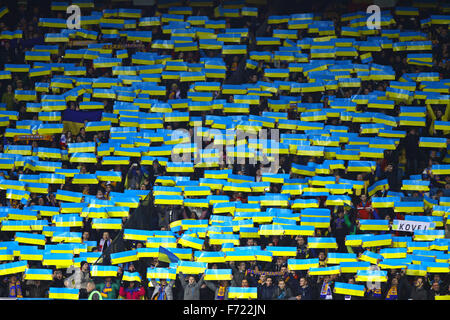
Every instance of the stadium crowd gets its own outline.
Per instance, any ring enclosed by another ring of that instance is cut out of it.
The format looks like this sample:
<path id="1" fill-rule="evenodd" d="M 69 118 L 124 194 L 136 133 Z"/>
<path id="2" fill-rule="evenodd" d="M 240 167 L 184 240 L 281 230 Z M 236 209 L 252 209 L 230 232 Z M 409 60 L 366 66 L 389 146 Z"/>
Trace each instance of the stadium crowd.
<path id="1" fill-rule="evenodd" d="M 433 173 L 432 166 L 448 163 L 447 146 L 424 148 L 419 145 L 420 138 L 449 138 L 449 130 L 435 129 L 435 123 L 449 121 L 450 103 L 428 104 L 426 99 L 411 99 L 408 105 L 426 108 L 423 125 L 405 125 L 400 128 L 406 133 L 393 148 L 381 149 L 384 156 L 376 158 L 374 168 L 359 171 L 339 166 L 326 173 L 336 181 L 359 181 L 362 187 L 348 194 L 351 200 L 344 205 L 327 203 L 327 195 L 309 196 L 318 203 L 318 208 L 329 209 L 331 219 L 327 227 L 315 228 L 314 237 L 334 238 L 337 245 L 335 249 L 308 247 L 308 235 L 275 235 L 240 238 L 240 246 L 253 248 L 296 247 L 296 256 L 273 256 L 271 261 L 232 261 L 209 263 L 209 269 L 232 269 L 231 280 L 206 280 L 203 272 L 192 275 L 179 272 L 175 278 L 147 279 L 146 270 L 166 265 L 156 257 L 115 264 L 118 268 L 116 276 L 94 276 L 91 272 L 95 265 L 111 265 L 111 247 L 115 238 L 128 250 L 146 248 L 146 241 L 125 239 L 121 229 L 99 229 L 92 227 L 93 218 L 84 216 L 82 227 L 70 227 L 70 232 L 81 232 L 80 243 L 89 243 L 88 250 L 99 254 L 108 252 L 96 262 L 83 260 L 76 266 L 52 268 L 51 280 L 28 280 L 23 272 L 0 275 L 0 296 L 7 298 L 49 298 L 49 288 L 64 288 L 79 289 L 79 299 L 220 300 L 227 300 L 230 288 L 257 288 L 257 295 L 245 299 L 276 300 L 304 300 L 331 299 L 430 300 L 450 294 L 449 272 L 429 272 L 424 275 L 407 274 L 406 268 L 387 268 L 387 282 L 356 282 L 355 273 L 311 274 L 309 270 L 290 270 L 288 259 L 318 259 L 319 268 L 333 267 L 327 258 L 332 253 L 351 253 L 361 258 L 368 248 L 346 245 L 347 236 L 368 233 L 361 229 L 360 220 L 387 220 L 391 227 L 394 220 L 405 220 L 405 212 L 399 212 L 392 207 L 373 207 L 372 197 L 390 197 L 389 192 L 419 203 L 424 209 L 413 214 L 417 216 L 434 216 L 432 208 L 443 198 L 450 196 L 450 175 Z M 288 69 L 291 61 L 282 60 L 258 61 L 250 68 L 248 62 L 250 51 L 277 53 L 280 45 L 257 45 L 256 38 L 272 37 L 275 30 L 286 30 L 287 22 L 268 23 L 271 16 L 310 12 L 322 20 L 332 21 L 337 36 L 349 23 L 340 18 L 351 12 L 364 11 L 366 7 L 351 2 L 299 1 L 289 7 L 265 5 L 258 6 L 257 16 L 225 17 L 225 28 L 247 28 L 249 33 L 236 43 L 247 46 L 247 54 L 223 54 L 218 49 L 176 52 L 172 49 L 151 48 L 154 40 L 169 40 L 172 35 L 164 31 L 163 25 L 135 26 L 135 30 L 149 31 L 151 42 L 128 40 L 124 37 L 96 39 L 98 43 L 106 42 L 128 50 L 121 66 L 136 66 L 131 57 L 137 52 L 152 52 L 191 64 L 198 64 L 209 58 L 223 58 L 226 76 L 213 79 L 222 85 L 265 84 L 275 81 L 264 72 L 269 69 Z M 121 181 L 101 181 L 97 184 L 74 184 L 69 176 L 64 183 L 49 183 L 48 193 L 30 192 L 27 200 L 8 197 L 7 188 L 0 185 L 0 201 L 2 207 L 25 210 L 38 206 L 59 208 L 64 201 L 57 199 L 58 190 L 82 193 L 88 199 L 111 200 L 114 195 L 129 190 L 142 190 L 151 195 L 157 186 L 163 186 L 163 176 L 184 176 L 196 181 L 204 177 L 206 168 L 199 167 L 191 172 L 170 173 L 165 163 L 142 164 L 140 157 L 131 157 L 128 164 L 104 165 L 97 154 L 95 163 L 71 162 L 68 157 L 60 159 L 63 169 L 76 169 L 82 174 L 93 174 L 102 170 L 120 172 Z M 33 157 L 40 148 L 68 150 L 72 144 L 95 143 L 97 147 L 111 141 L 112 130 L 86 131 L 87 118 L 75 125 L 65 123 L 63 132 L 51 134 L 51 139 L 21 139 L 7 134 L 9 128 L 18 128 L 19 121 L 41 121 L 37 112 L 30 112 L 29 101 L 18 99 L 16 92 L 34 90 L 38 83 L 53 83 L 52 74 L 33 77 L 27 72 L 12 72 L 12 78 L 0 80 L 1 110 L 17 112 L 17 118 L 1 128 L 0 154 L 7 154 L 10 146 L 31 146 Z M 419 73 L 437 73 L 440 80 L 450 79 L 449 44 L 448 24 L 422 24 L 422 20 L 434 14 L 443 14 L 439 7 L 420 7 L 419 16 L 396 14 L 394 8 L 388 9 L 395 22 L 381 29 L 405 32 L 422 32 L 432 43 L 432 63 L 411 64 L 405 52 L 386 49 L 371 52 L 372 65 L 391 66 L 397 80 L 410 83 L 406 76 Z M 58 27 L 44 27 L 39 24 L 41 18 L 66 19 L 66 12 L 51 10 L 50 2 L 8 5 L 9 12 L 0 19 L 0 31 L 23 30 L 21 39 L 0 39 L 0 70 L 11 64 L 27 64 L 26 52 L 46 43 L 46 34 L 60 32 Z M 287 120 L 299 121 L 302 115 L 301 104 L 319 105 L 321 110 L 330 110 L 330 101 L 385 92 L 393 80 L 362 80 L 358 86 L 333 88 L 322 91 L 291 93 L 287 90 L 275 90 L 273 96 L 261 96 L 259 104 L 251 104 L 247 115 L 260 116 L 273 110 L 271 99 L 282 99 L 292 95 L 296 100 L 277 111 L 287 113 Z M 202 207 L 156 203 L 149 209 L 156 219 L 155 226 L 162 232 L 173 229 L 174 222 L 184 219 L 208 220 L 215 214 L 212 206 Z M 290 179 L 304 180 L 312 176 L 292 169 L 323 162 L 323 157 L 280 153 L 279 165 L 272 174 L 288 175 Z M 159 85 L 166 88 L 165 96 L 156 97 L 163 102 L 189 99 L 195 81 L 181 81 L 177 79 L 161 79 Z M 230 169 L 233 175 L 253 178 L 253 182 L 265 181 L 268 165 L 248 162 L 244 164 L 219 164 L 218 170 Z M 251 192 L 212 190 L 215 196 L 228 196 L 231 203 L 250 204 L 252 196 L 283 193 L 284 184 L 271 180 L 268 192 Z M 110 67 L 95 67 L 92 59 L 81 59 L 77 66 L 86 68 L 85 78 L 102 79 L 115 77 Z M 351 121 L 337 117 L 329 117 L 322 121 L 326 127 L 347 128 L 348 132 L 363 135 L 363 121 Z M 399 117 L 403 101 L 390 108 L 369 108 L 367 103 L 358 104 L 356 110 L 363 113 L 378 112 L 392 118 Z M 0 171 L 0 177 L 9 181 L 35 173 L 33 167 L 15 166 Z M 360 296 L 340 293 L 334 289 L 336 283 L 364 285 L 364 294 Z M 95 8 L 82 9 L 83 15 L 92 10 L 102 12 L 118 8 L 134 8 L 130 4 L 96 2 Z M 68 42 L 61 42 L 49 62 L 58 64 L 67 62 L 64 56 L 71 48 Z M 306 72 L 294 71 L 280 78 L 284 81 L 305 84 L 311 79 Z M 192 138 L 194 126 L 190 121 L 163 122 L 164 130 L 188 129 Z M 214 8 L 225 3 L 215 1 L 212 7 L 194 7 L 191 16 L 216 17 Z M 429 190 L 403 190 L 403 181 L 415 179 L 428 182 Z M 168 9 L 155 6 L 137 7 L 142 10 L 142 17 L 162 17 Z M 90 97 L 90 101 L 96 101 L 104 104 L 103 113 L 114 115 L 116 99 Z M 219 108 L 208 111 L 189 111 L 190 117 L 231 116 Z M 66 110 L 79 114 L 87 111 L 81 108 L 84 95 L 67 102 Z M 237 96 L 217 90 L 212 92 L 213 99 L 233 103 Z M 0 245 L 14 241 L 17 231 L 0 231 Z M 369 232 L 399 237 L 412 235 L 389 229 Z M 296 39 L 302 40 L 318 36 L 304 29 L 297 29 Z M 222 245 L 211 244 L 206 239 L 201 251 L 219 252 Z M 27 268 L 46 269 L 41 260 L 27 259 Z M 352 64 L 360 66 L 360 55 L 352 57 L 335 57 L 336 61 L 350 60 Z M 139 208 L 131 208 L 128 216 L 120 217 L 122 229 Z M 296 129 L 280 129 L 280 135 L 299 134 L 304 131 Z M 50 84 L 52 94 L 63 94 L 72 88 L 55 88 Z M 384 179 L 388 183 L 372 193 L 371 186 Z M 445 231 L 444 238 L 448 238 L 446 214 L 439 229 Z M 46 93 L 38 92 L 32 103 L 39 103 Z M 105 31 L 95 24 L 88 27 L 99 34 Z M 450 80 L 440 92 L 448 97 Z M 189 2 L 174 1 L 176 7 L 189 6 Z M 301 194 L 293 194 L 289 200 L 305 199 Z M 55 226 L 52 216 L 43 216 L 51 226 Z M 183 231 L 176 231 L 178 248 Z M 362 34 L 357 40 L 364 41 L 371 37 Z M 72 120 L 63 116 L 56 124 Z M 381 246 L 372 248 L 376 254 L 380 254 Z M 396 7 L 411 5 L 400 1 Z M 46 237 L 45 245 L 51 245 L 50 237 Z M 14 262 L 21 258 L 14 254 Z M 261 205 L 261 211 L 270 207 Z M 10 263 L 10 259 L 0 263 Z"/>

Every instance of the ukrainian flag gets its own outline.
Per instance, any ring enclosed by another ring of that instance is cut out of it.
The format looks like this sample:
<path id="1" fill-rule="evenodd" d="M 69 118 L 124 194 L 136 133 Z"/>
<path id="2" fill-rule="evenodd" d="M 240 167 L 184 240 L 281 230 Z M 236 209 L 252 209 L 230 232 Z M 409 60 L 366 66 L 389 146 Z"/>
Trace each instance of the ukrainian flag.
<path id="1" fill-rule="evenodd" d="M 55 199 L 57 200 L 71 202 L 77 202 L 77 203 L 81 202 L 83 195 L 82 193 L 69 191 L 63 190 L 58 189 L 55 195 Z"/>
<path id="2" fill-rule="evenodd" d="M 409 276 L 426 276 L 427 274 L 427 266 L 425 265 L 412 264 L 408 264 L 406 267 L 406 274 Z"/>
<path id="3" fill-rule="evenodd" d="M 197 251 L 194 253 L 195 259 L 197 262 L 216 263 L 225 263 L 225 253 L 223 252 L 209 252 L 201 251 Z"/>
<path id="4" fill-rule="evenodd" d="M 401 190 L 414 191 L 429 191 L 429 187 L 430 181 L 414 180 L 403 180 Z"/>
<path id="5" fill-rule="evenodd" d="M 341 294 L 346 295 L 363 297 L 365 293 L 365 286 L 363 285 L 352 284 L 348 283 L 336 282 L 335 281 L 334 288 L 336 294 Z"/>
<path id="6" fill-rule="evenodd" d="M 116 266 L 95 265 L 94 265 L 93 265 L 90 270 L 90 273 L 92 277 L 116 277 L 117 275 L 118 267 Z"/>
<path id="7" fill-rule="evenodd" d="M 20 243 L 35 245 L 40 245 L 44 246 L 46 242 L 45 240 L 45 236 L 40 234 L 33 234 L 20 232 L 16 232 L 14 240 Z"/>
<path id="8" fill-rule="evenodd" d="M 141 278 L 139 273 L 137 272 L 133 272 L 133 273 L 126 271 L 125 271 L 122 277 L 122 281 L 130 281 L 130 282 L 134 281 L 141 282 L 142 279 Z"/>
<path id="9" fill-rule="evenodd" d="M 357 262 L 357 259 L 356 254 L 350 253 L 334 253 L 330 252 L 327 256 L 327 263 L 330 264 L 339 264 L 342 262 Z"/>
<path id="10" fill-rule="evenodd" d="M 169 263 L 176 263 L 180 261 L 179 257 L 174 254 L 170 249 L 167 249 L 161 246 L 159 246 L 158 260 Z"/>
<path id="11" fill-rule="evenodd" d="M 358 270 L 356 276 L 355 280 L 358 282 L 368 282 L 366 281 L 374 282 L 372 281 L 379 282 L 387 282 L 387 271 L 373 270 Z"/>
<path id="12" fill-rule="evenodd" d="M 414 241 L 432 241 L 437 239 L 441 239 L 445 238 L 445 230 L 416 230 L 414 231 L 414 235 L 413 237 Z"/>
<path id="13" fill-rule="evenodd" d="M 44 253 L 43 260 L 42 264 L 45 266 L 54 266 L 57 268 L 66 268 L 72 265 L 73 265 L 73 253 Z"/>
<path id="14" fill-rule="evenodd" d="M 92 221 L 92 228 L 95 229 L 115 229 L 120 230 L 122 227 L 122 219 L 118 218 L 93 218 Z"/>
<path id="15" fill-rule="evenodd" d="M 372 207 L 375 208 L 393 208 L 395 202 L 400 200 L 399 197 L 372 197 Z"/>
<path id="16" fill-rule="evenodd" d="M 202 250 L 204 241 L 195 237 L 194 237 L 184 234 L 180 239 L 178 242 L 178 244 L 182 245 L 184 247 L 188 247 L 193 248 L 198 250 Z"/>
<path id="17" fill-rule="evenodd" d="M 138 260 L 137 253 L 137 251 L 135 250 L 127 250 L 129 251 L 125 251 L 111 254 L 111 264 L 117 264 L 130 262 Z"/>
<path id="18" fill-rule="evenodd" d="M 231 280 L 232 278 L 232 270 L 230 269 L 207 269 L 205 272 L 205 279 L 206 281 L 210 281 L 215 280 L 215 281 L 226 280 Z"/>
<path id="19" fill-rule="evenodd" d="M 0 249 L 0 261 L 13 261 L 14 259 L 14 251 L 10 249 Z"/>
<path id="20" fill-rule="evenodd" d="M 407 252 L 406 248 L 386 248 L 380 250 L 380 254 L 382 255 L 384 259 L 401 259 L 406 258 L 407 254 Z"/>
<path id="21" fill-rule="evenodd" d="M 178 262 L 177 271 L 177 273 L 181 272 L 184 274 L 197 274 L 204 273 L 207 268 L 207 263 L 202 262 L 186 261 L 182 260 Z"/>
<path id="22" fill-rule="evenodd" d="M 390 234 L 382 234 L 380 235 L 373 235 L 370 237 L 365 238 L 364 237 L 362 246 L 366 248 L 369 247 L 389 246 L 392 244 L 392 235 Z"/>
<path id="23" fill-rule="evenodd" d="M 308 270 L 311 268 L 318 268 L 319 266 L 319 259 L 315 258 L 317 259 L 288 259 L 288 269 L 291 270 Z"/>
<path id="24" fill-rule="evenodd" d="M 60 288 L 50 287 L 49 290 L 49 298 L 52 299 L 57 299 L 74 300 L 78 300 L 79 298 L 79 289 L 64 288 Z"/>
<path id="25" fill-rule="evenodd" d="M 77 214 L 59 214 L 61 215 L 56 215 L 52 217 L 52 222 L 56 225 L 54 226 L 69 227 L 82 227 L 83 225 L 83 218 L 81 217 Z"/>
<path id="26" fill-rule="evenodd" d="M 326 267 L 310 268 L 309 271 L 309 275 L 313 276 L 314 275 L 318 276 L 321 275 L 326 275 L 339 274 L 340 272 L 340 266 L 333 266 L 331 267 Z"/>
<path id="27" fill-rule="evenodd" d="M 340 262 L 339 267 L 340 265 L 340 272 L 343 273 L 356 273 L 360 270 L 366 270 L 370 267 L 370 263 L 369 262 L 365 262 L 359 261 L 357 262 Z"/>
<path id="28" fill-rule="evenodd" d="M 272 256 L 283 256 L 281 257 L 287 256 L 291 256 L 295 257 L 297 253 L 296 248 L 294 247 L 289 247 L 271 246 L 267 246 L 265 251 L 272 252 Z"/>
<path id="29" fill-rule="evenodd" d="M 228 298 L 231 299 L 257 299 L 257 288 L 255 287 L 250 287 L 246 288 L 242 287 L 229 287 L 228 294 Z"/>
<path id="30" fill-rule="evenodd" d="M 389 231 L 389 221 L 387 220 L 373 220 L 369 219 L 367 220 L 359 220 L 360 226 L 360 230 L 363 231 Z"/>
<path id="31" fill-rule="evenodd" d="M 372 264 L 378 264 L 378 260 L 383 260 L 383 256 L 380 254 L 378 254 L 368 250 L 366 250 L 359 258 L 359 260 L 369 262 Z"/>
<path id="32" fill-rule="evenodd" d="M 147 279 L 162 279 L 175 280 L 177 271 L 173 268 L 147 268 Z"/>
<path id="33" fill-rule="evenodd" d="M 86 261 L 89 263 L 96 263 L 99 258 L 101 257 L 102 253 L 100 252 L 80 252 L 79 257 L 79 259 L 83 259 L 80 261 Z"/>
<path id="34" fill-rule="evenodd" d="M 419 147 L 439 148 L 447 148 L 447 140 L 446 138 L 428 137 L 420 137 L 419 143 Z"/>
<path id="35" fill-rule="evenodd" d="M 325 249 L 329 248 L 332 249 L 337 249 L 337 246 L 336 239 L 331 237 L 312 237 L 308 238 L 308 248 Z"/>
<path id="36" fill-rule="evenodd" d="M 145 258 L 157 258 L 159 253 L 158 248 L 139 248 L 138 247 L 137 252 L 138 259 Z"/>
<path id="37" fill-rule="evenodd" d="M 21 261 L 14 262 L 1 264 L 0 265 L 0 275 L 5 275 L 19 273 L 26 271 L 28 262 L 25 260 Z"/>
<path id="38" fill-rule="evenodd" d="M 447 273 L 450 271 L 448 262 L 446 263 L 428 262 L 425 262 L 421 263 L 421 265 L 426 266 L 427 273 Z"/>
<path id="39" fill-rule="evenodd" d="M 48 269 L 26 269 L 24 275 L 24 279 L 27 280 L 32 280 L 49 281 L 53 280 L 53 274 L 52 270 Z"/>

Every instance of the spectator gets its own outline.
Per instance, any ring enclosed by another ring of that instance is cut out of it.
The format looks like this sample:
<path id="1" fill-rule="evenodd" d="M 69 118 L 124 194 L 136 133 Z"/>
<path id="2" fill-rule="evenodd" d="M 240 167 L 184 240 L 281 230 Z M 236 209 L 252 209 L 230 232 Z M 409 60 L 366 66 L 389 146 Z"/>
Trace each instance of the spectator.
<path id="1" fill-rule="evenodd" d="M 158 282 L 157 282 L 153 279 L 151 279 L 152 287 L 153 285 L 154 289 L 151 299 L 152 300 L 173 300 L 173 294 L 172 289 L 175 281 L 174 280 L 170 280 L 169 284 L 166 279 L 161 279 L 159 284 Z"/>
<path id="2" fill-rule="evenodd" d="M 264 283 L 258 286 L 258 295 L 259 299 L 264 300 L 272 300 L 274 296 L 275 292 L 275 287 L 273 284 L 272 278 L 271 277 L 267 277 Z"/>
<path id="3" fill-rule="evenodd" d="M 110 277 L 105 277 L 103 282 L 97 284 L 96 286 L 96 290 L 98 290 L 102 296 L 102 300 L 105 299 L 111 300 L 112 299 L 116 299 L 118 295 L 120 288 L 120 284 L 117 280 L 115 281 Z"/>
<path id="4" fill-rule="evenodd" d="M 424 278 L 420 277 L 419 278 L 418 277 L 414 283 L 414 285 L 412 288 L 410 298 L 413 300 L 426 300 L 428 299 L 428 295 L 427 291 L 424 286 L 423 279 Z"/>
<path id="5" fill-rule="evenodd" d="M 93 281 L 89 281 L 87 284 L 86 289 L 88 296 L 88 300 L 103 300 L 101 293 L 97 290 L 96 291 L 96 286 L 94 282 Z"/>
<path id="6" fill-rule="evenodd" d="M 205 281 L 206 284 L 208 288 L 214 292 L 214 300 L 228 300 L 229 285 L 229 281 L 224 280 L 220 280 L 218 284 L 220 284 L 217 286 L 214 282 L 210 281 Z"/>
<path id="7" fill-rule="evenodd" d="M 200 300 L 200 287 L 202 286 L 204 279 L 205 275 L 203 273 L 201 276 L 199 281 L 197 282 L 194 276 L 190 276 L 189 275 L 187 283 L 183 273 L 181 272 L 178 273 L 181 284 L 184 291 L 184 300 Z"/>
<path id="8" fill-rule="evenodd" d="M 274 292 L 273 299 L 278 300 L 288 300 L 292 297 L 292 293 L 290 288 L 286 286 L 286 284 L 284 280 L 280 280 L 278 281 L 278 285 L 275 289 Z"/>
<path id="9" fill-rule="evenodd" d="M 80 264 L 80 268 L 76 269 L 75 270 L 73 274 L 64 281 L 65 286 L 69 288 L 82 289 L 86 290 L 87 283 L 90 281 L 90 276 L 89 265 L 86 261 L 82 261 Z"/>
<path id="10" fill-rule="evenodd" d="M 119 292 L 119 298 L 127 300 L 144 300 L 145 298 L 145 291 L 143 287 L 136 281 L 124 281 L 123 285 L 120 287 Z"/>

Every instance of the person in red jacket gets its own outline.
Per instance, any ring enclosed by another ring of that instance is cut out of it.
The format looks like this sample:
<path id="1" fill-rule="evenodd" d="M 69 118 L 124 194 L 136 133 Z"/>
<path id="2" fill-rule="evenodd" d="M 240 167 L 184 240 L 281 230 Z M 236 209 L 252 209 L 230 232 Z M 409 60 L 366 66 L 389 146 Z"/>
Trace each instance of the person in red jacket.
<path id="1" fill-rule="evenodd" d="M 360 197 L 360 201 L 361 200 L 357 207 L 358 215 L 358 219 L 371 219 L 372 217 L 372 215 L 373 209 L 371 205 L 371 201 L 366 198 L 368 197 L 364 194 L 363 193 Z"/>
<path id="2" fill-rule="evenodd" d="M 141 286 L 135 281 L 129 281 L 131 282 L 125 281 L 125 283 L 120 287 L 119 293 L 119 297 L 126 300 L 138 300 L 143 299 L 143 298 L 145 294 L 145 289 Z M 124 284 L 128 282 L 128 285 Z"/>

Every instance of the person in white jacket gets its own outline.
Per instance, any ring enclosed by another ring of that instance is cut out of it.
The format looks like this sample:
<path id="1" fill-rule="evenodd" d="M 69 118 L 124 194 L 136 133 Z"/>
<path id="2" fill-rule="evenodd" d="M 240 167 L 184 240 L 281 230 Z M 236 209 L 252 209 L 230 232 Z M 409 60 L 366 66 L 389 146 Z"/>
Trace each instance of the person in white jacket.
<path id="1" fill-rule="evenodd" d="M 64 283 L 67 288 L 78 289 L 86 289 L 87 284 L 90 280 L 89 265 L 86 261 L 82 261 L 80 264 L 80 268 L 76 269 L 75 270 L 75 271 L 71 276 L 66 279 Z"/>
<path id="2" fill-rule="evenodd" d="M 171 280 L 168 284 L 166 279 L 161 279 L 159 283 L 152 279 L 151 278 L 151 282 L 154 288 L 153 295 L 152 293 L 151 300 L 173 300 L 173 292 L 172 290 L 175 280 Z"/>

